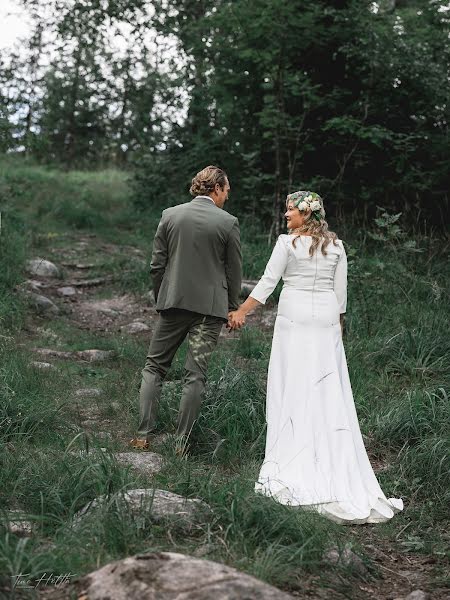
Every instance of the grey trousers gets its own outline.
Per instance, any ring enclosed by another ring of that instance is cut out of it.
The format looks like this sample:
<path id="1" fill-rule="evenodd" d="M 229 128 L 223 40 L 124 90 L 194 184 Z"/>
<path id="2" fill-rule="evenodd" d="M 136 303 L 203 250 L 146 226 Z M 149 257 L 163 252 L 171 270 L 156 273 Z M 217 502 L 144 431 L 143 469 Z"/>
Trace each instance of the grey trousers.
<path id="1" fill-rule="evenodd" d="M 186 358 L 182 392 L 177 425 L 177 435 L 189 435 L 198 416 L 204 395 L 207 370 L 210 357 L 217 344 L 220 331 L 225 321 L 220 318 L 179 309 L 169 309 L 160 313 L 150 344 L 140 387 L 140 421 L 137 435 L 142 438 L 148 438 L 150 433 L 155 429 L 158 406 L 161 394 L 162 385 L 176 352 L 186 337 L 188 337 L 188 349 Z"/>

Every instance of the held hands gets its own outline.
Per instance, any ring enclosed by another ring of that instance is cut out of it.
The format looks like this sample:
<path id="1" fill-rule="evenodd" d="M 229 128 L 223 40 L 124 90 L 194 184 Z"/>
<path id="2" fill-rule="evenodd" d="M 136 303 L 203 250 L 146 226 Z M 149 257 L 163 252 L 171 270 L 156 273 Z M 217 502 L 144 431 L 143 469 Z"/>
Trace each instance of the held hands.
<path id="1" fill-rule="evenodd" d="M 250 296 L 243 302 L 236 311 L 231 311 L 227 314 L 229 319 L 227 324 L 227 328 L 231 330 L 239 329 L 245 324 L 246 314 L 262 304 L 259 301 Z"/>
<path id="2" fill-rule="evenodd" d="M 229 312 L 228 315 L 228 319 L 227 328 L 231 330 L 240 329 L 244 325 L 245 321 L 245 315 L 239 308 L 238 310 Z"/>

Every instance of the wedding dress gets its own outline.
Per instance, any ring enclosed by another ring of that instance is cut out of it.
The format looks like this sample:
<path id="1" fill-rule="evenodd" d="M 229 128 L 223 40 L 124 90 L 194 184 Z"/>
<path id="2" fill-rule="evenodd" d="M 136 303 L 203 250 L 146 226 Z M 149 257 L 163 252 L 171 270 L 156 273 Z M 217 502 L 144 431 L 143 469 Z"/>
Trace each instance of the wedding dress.
<path id="1" fill-rule="evenodd" d="M 360 430 L 349 378 L 340 325 L 340 313 L 346 312 L 347 294 L 347 259 L 342 241 L 337 240 L 337 247 L 331 241 L 326 248 L 327 256 L 323 255 L 319 247 L 311 258 L 308 251 L 313 239 L 309 236 L 296 237 L 296 248 L 292 242 L 294 235 L 280 235 L 262 277 L 249 296 L 264 304 L 282 276 L 284 285 L 280 295 L 268 371 L 266 410 L 267 432 L 265 456 L 255 487 L 256 491 L 272 497 L 283 504 L 308 507 L 339 523 L 376 523 L 386 521 L 403 508 L 403 500 L 394 498 L 386 498 L 377 480 L 366 452 Z"/>

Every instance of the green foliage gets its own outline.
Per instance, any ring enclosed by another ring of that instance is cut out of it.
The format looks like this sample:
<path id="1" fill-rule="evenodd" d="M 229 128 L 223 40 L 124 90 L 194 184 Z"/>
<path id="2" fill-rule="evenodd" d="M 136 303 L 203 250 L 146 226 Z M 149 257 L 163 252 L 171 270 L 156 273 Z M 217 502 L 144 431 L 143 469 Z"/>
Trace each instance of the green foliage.
<path id="1" fill-rule="evenodd" d="M 257 359 L 268 356 L 270 348 L 269 340 L 267 338 L 262 332 L 255 328 L 244 328 L 236 343 L 236 351 L 237 355 L 248 359 L 252 358 Z"/>
<path id="2" fill-rule="evenodd" d="M 0 197 L 2 201 L 0 215 L 0 331 L 13 325 L 19 325 L 22 318 L 22 302 L 15 292 L 15 288 L 21 281 L 21 274 L 25 260 L 27 240 L 25 224 L 21 214 L 14 205 L 14 195 L 12 189 L 0 175 Z"/>
<path id="3" fill-rule="evenodd" d="M 153 1 L 68 2 L 47 0 L 26 3 L 32 30 L 20 49 L 3 53 L 0 64 L 0 130 L 3 134 L 0 149 L 33 155 L 41 161 L 85 168 L 107 164 L 128 165 L 134 169 L 134 203 L 137 208 L 148 211 L 188 199 L 189 180 L 206 164 L 220 164 L 230 175 L 234 211 L 241 215 L 252 210 L 275 235 L 281 231 L 283 203 L 287 193 L 300 189 L 313 189 L 325 197 L 328 214 L 339 217 L 351 213 L 356 223 L 367 225 L 379 204 L 425 227 L 444 227 L 448 213 L 447 175 L 449 169 L 447 129 L 448 98 L 445 85 L 450 57 L 447 35 L 449 19 L 444 0 L 425 3 L 350 1 L 331 5 L 323 0 L 280 0 L 179 2 Z M 88 205 L 77 203 L 73 219 L 84 227 L 93 223 Z M 109 48 L 113 36 L 121 39 L 121 50 Z"/>

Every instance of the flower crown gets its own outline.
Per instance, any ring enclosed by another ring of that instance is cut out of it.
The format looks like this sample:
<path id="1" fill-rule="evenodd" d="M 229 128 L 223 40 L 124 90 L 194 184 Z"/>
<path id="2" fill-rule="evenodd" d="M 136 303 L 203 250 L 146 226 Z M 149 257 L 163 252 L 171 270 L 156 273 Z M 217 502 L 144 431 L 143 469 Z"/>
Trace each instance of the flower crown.
<path id="1" fill-rule="evenodd" d="M 308 191 L 297 191 L 287 196 L 287 202 L 292 201 L 297 208 L 301 211 L 307 210 L 309 208 L 312 212 L 313 217 L 318 221 L 322 220 L 320 212 L 322 207 L 320 200 L 320 196 L 316 193 Z"/>

